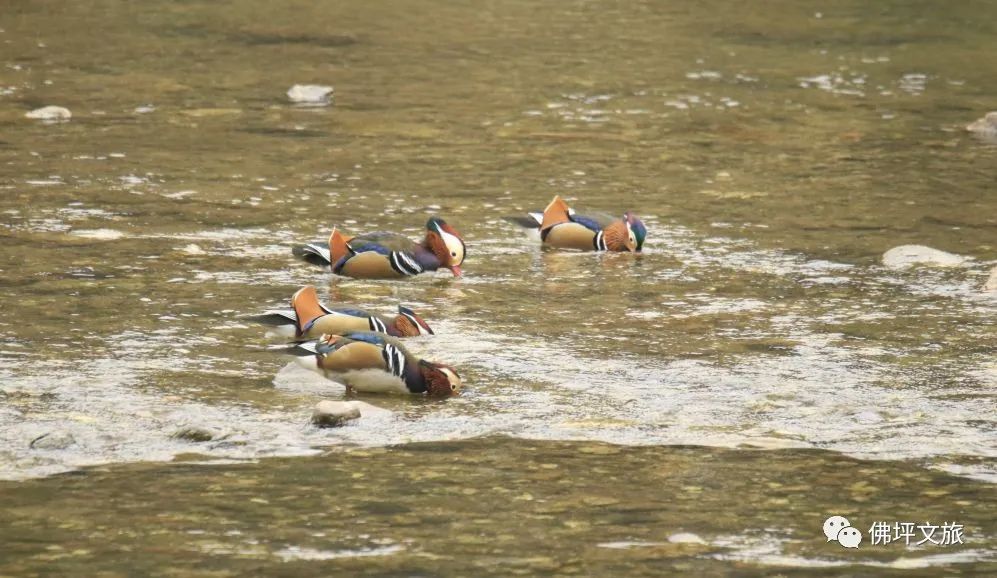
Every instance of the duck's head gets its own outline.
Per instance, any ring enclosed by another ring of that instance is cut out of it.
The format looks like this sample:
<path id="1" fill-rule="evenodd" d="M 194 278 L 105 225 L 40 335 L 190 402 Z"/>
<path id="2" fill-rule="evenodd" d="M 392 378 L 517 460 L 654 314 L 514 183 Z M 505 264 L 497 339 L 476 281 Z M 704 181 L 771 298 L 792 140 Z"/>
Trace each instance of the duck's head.
<path id="1" fill-rule="evenodd" d="M 626 217 L 622 219 L 614 221 L 603 229 L 602 234 L 602 239 L 605 250 L 617 252 L 633 252 L 640 251 L 636 235 Z"/>
<path id="2" fill-rule="evenodd" d="M 430 327 L 420 316 L 410 309 L 399 305 L 398 310 L 398 314 L 395 319 L 395 326 L 401 336 L 408 337 L 420 336 L 425 334 L 434 335 L 434 331 Z"/>
<path id="3" fill-rule="evenodd" d="M 637 253 L 642 251 L 642 247 L 646 238 L 647 230 L 644 224 L 637 216 L 630 212 L 626 212 L 623 218 L 627 225 Z"/>
<path id="4" fill-rule="evenodd" d="M 458 395 L 462 386 L 461 379 L 456 370 L 449 366 L 439 363 L 422 360 L 419 363 L 422 375 L 426 382 L 428 395 L 435 397 L 446 397 Z"/>
<path id="5" fill-rule="evenodd" d="M 461 276 L 460 266 L 464 261 L 466 253 L 466 247 L 460 234 L 443 220 L 437 217 L 431 217 L 426 226 L 427 230 L 426 237 L 427 245 L 440 261 L 443 266 L 449 268 L 457 278 Z"/>

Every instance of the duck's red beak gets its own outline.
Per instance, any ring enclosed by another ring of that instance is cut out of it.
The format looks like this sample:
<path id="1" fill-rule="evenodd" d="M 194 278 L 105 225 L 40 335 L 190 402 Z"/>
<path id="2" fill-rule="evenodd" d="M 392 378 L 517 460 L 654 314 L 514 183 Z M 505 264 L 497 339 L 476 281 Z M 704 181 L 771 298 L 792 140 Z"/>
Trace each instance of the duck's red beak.
<path id="1" fill-rule="evenodd" d="M 462 271 L 460 267 L 455 265 L 448 268 L 452 271 L 454 277 L 462 277 Z"/>

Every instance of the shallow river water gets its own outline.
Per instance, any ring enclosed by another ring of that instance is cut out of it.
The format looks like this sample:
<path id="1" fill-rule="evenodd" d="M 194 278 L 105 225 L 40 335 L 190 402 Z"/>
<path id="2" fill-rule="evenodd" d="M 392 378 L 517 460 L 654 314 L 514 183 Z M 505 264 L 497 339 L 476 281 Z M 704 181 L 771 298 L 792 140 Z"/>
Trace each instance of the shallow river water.
<path id="1" fill-rule="evenodd" d="M 963 130 L 995 105 L 997 5 L 986 2 L 572 2 L 88 1 L 9 1 L 0 11 L 0 504 L 0 575 L 272 574 L 303 575 L 719 574 L 997 574 L 997 297 L 980 290 L 997 259 L 996 146 Z M 243 317 L 281 305 L 302 284 L 315 284 L 324 300 L 389 312 L 400 302 L 421 312 L 438 335 L 408 342 L 413 350 L 459 367 L 466 393 L 447 402 L 362 396 L 387 411 L 331 431 L 307 423 L 316 400 L 343 398 L 342 389 L 290 367 L 263 330 Z M 385 228 L 417 236 L 429 215 L 440 214 L 464 235 L 469 249 L 462 280 L 442 273 L 402 283 L 349 280 L 292 259 L 291 245 L 325 237 L 333 223 L 353 233 Z M 651 230 L 643 255 L 604 255 L 545 251 L 502 217 L 543 207 L 557 193 L 583 209 L 638 212 Z M 847 516 L 865 533 L 875 520 L 964 524 L 964 545 L 871 545 L 851 550 L 826 542 L 820 524 L 833 513 Z M 882 265 L 885 250 L 914 242 L 965 256 L 961 267 L 893 269 Z M 335 85 L 332 107 L 295 107 L 284 94 L 295 82 Z M 44 123 L 23 115 L 46 104 L 70 108 L 70 122 Z M 175 435 L 185 428 L 209 429 L 215 439 L 198 443 Z"/>

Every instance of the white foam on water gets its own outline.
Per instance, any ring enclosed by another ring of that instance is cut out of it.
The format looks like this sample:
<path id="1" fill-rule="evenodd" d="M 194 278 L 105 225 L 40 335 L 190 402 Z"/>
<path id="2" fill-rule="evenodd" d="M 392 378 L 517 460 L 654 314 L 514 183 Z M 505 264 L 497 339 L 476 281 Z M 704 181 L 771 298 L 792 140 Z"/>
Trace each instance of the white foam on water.
<path id="1" fill-rule="evenodd" d="M 365 548 L 337 550 L 325 550 L 294 546 L 275 551 L 273 555 L 285 561 L 293 561 L 298 560 L 311 561 L 330 560 L 344 558 L 369 557 L 376 556 L 387 556 L 404 551 L 405 547 L 399 544 Z"/>
<path id="2" fill-rule="evenodd" d="M 995 560 L 997 553 L 987 550 L 970 548 L 920 555 L 906 551 L 892 560 L 861 558 L 861 548 L 866 548 L 865 544 L 858 550 L 847 550 L 842 547 L 840 557 L 831 556 L 819 558 L 783 554 L 785 545 L 789 543 L 789 539 L 769 533 L 759 535 L 734 535 L 717 537 L 709 543 L 726 549 L 727 551 L 710 555 L 716 559 L 729 561 L 746 562 L 765 566 L 807 568 L 829 568 L 851 566 L 859 566 L 905 570 L 945 567 L 950 569 L 956 565 Z"/>
<path id="3" fill-rule="evenodd" d="M 116 240 L 125 237 L 125 233 L 117 230 L 109 229 L 75 229 L 69 232 L 71 235 L 84 238 L 99 240 Z"/>
<path id="4" fill-rule="evenodd" d="M 14 478 L 38 476 L 92 464 L 140 460 L 167 460 L 179 453 L 199 452 L 212 459 L 253 459 L 266 456 L 311 454 L 318 447 L 340 444 L 363 446 L 460 439 L 492 434 L 541 439 L 597 440 L 620 444 L 682 444 L 754 448 L 822 448 L 865 459 L 925 459 L 953 473 L 994 482 L 997 472 L 982 459 L 961 463 L 959 456 L 997 458 L 996 439 L 981 410 L 992 401 L 984 386 L 993 383 L 993 371 L 980 356 L 943 367 L 929 365 L 902 367 L 893 361 L 904 349 L 874 342 L 841 342 L 841 336 L 822 329 L 821 324 L 888 320 L 928 297 L 945 299 L 952 307 L 939 307 L 938 314 L 994 314 L 994 300 L 976 299 L 974 271 L 893 271 L 815 260 L 784 252 L 760 250 L 741 240 L 699 236 L 683 228 L 665 228 L 646 258 L 670 254 L 685 264 L 682 275 L 716 274 L 727 270 L 800 282 L 832 276 L 887 292 L 901 289 L 902 304 L 878 295 L 831 304 L 815 315 L 812 301 L 791 305 L 749 296 L 723 297 L 692 293 L 662 304 L 633 304 L 624 317 L 651 330 L 662 316 L 704 317 L 734 314 L 765 319 L 766 331 L 741 327 L 730 338 L 778 336 L 785 343 L 777 353 L 682 358 L 613 349 L 595 335 L 596 343 L 494 329 L 487 318 L 429 318 L 437 336 L 406 341 L 411 350 L 426 358 L 443 360 L 460 368 L 468 389 L 459 398 L 438 402 L 398 396 L 364 396 L 364 400 L 391 411 L 365 417 L 338 430 L 318 430 L 307 423 L 318 399 L 342 399 L 343 388 L 302 369 L 261 370 L 200 352 L 205 345 L 219 345 L 218 339 L 184 334 L 179 327 L 148 335 L 130 332 L 106 338 L 112 349 L 130 353 L 83 359 L 73 366 L 48 363 L 44 369 L 33 367 L 31 354 L 0 357 L 0 369 L 5 375 L 0 391 L 18 402 L 0 416 L 0 476 Z M 273 380 L 274 395 L 251 404 L 214 390 L 211 399 L 180 396 L 147 385 L 151 377 L 161 382 L 172 373 L 209 382 L 213 376 Z M 262 258 L 276 252 L 273 231 L 230 229 L 169 237 L 176 243 L 197 241 L 219 252 Z M 206 284 L 313 283 L 316 270 L 305 268 L 210 271 L 195 269 L 173 280 Z M 620 256 L 538 252 L 529 275 L 546 275 L 552 268 L 564 283 L 583 275 L 592 259 L 614 266 Z M 504 281 L 485 272 L 433 294 L 449 300 Z M 224 427 L 219 439 L 196 444 L 171 437 L 182 426 Z M 68 432 L 76 441 L 63 450 L 30 449 L 31 440 L 51 431 Z M 482 242 L 482 253 L 519 254 L 532 242 L 524 236 L 501 243 Z M 380 288 L 393 282 L 349 281 L 354 291 Z M 274 367 L 275 354 L 260 347 L 259 358 Z M 408 286 L 416 292 L 436 287 L 431 275 L 427 283 Z M 948 378 L 943 388 L 931 386 L 940 370 Z M 660 349 L 659 335 L 646 336 Z"/>

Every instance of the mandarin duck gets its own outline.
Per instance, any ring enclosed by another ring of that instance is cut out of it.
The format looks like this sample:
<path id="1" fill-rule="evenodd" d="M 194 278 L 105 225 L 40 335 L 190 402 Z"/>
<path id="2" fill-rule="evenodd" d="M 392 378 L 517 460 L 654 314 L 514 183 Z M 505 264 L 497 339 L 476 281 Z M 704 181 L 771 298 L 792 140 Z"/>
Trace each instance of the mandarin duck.
<path id="1" fill-rule="evenodd" d="M 297 340 L 307 340 L 316 339 L 325 334 L 338 335 L 352 331 L 370 331 L 382 333 L 395 337 L 411 337 L 434 333 L 428 324 L 411 309 L 398 305 L 398 315 L 393 318 L 387 318 L 361 309 L 344 307 L 338 308 L 331 308 L 320 303 L 315 288 L 310 285 L 301 288 L 291 297 L 291 310 L 274 310 L 250 317 L 256 321 L 277 328 L 278 332 L 287 336 L 293 336 Z"/>
<path id="2" fill-rule="evenodd" d="M 631 212 L 627 212 L 621 217 L 614 217 L 605 213 L 576 214 L 559 196 L 555 196 L 543 212 L 531 212 L 528 217 L 514 217 L 510 219 L 516 223 L 526 227 L 539 230 L 542 242 L 551 247 L 601 251 L 641 252 L 647 231 L 642 221 Z"/>
<path id="3" fill-rule="evenodd" d="M 432 217 L 427 221 L 425 237 L 421 243 L 414 242 L 404 235 L 387 232 L 374 232 L 348 238 L 334 228 L 325 247 L 317 243 L 296 247 L 293 251 L 295 255 L 309 262 L 330 267 L 334 273 L 354 278 L 399 278 L 436 270 L 442 267 L 450 269 L 456 278 L 461 276 L 460 266 L 466 257 L 466 247 L 459 233 L 440 218 Z"/>
<path id="4" fill-rule="evenodd" d="M 369 393 L 399 393 L 422 394 L 438 397 L 457 395 L 461 388 L 461 377 L 452 367 L 418 358 L 406 350 L 399 340 L 379 333 L 359 331 L 339 336 L 326 335 L 317 340 L 295 344 L 287 351 L 297 356 L 301 365 L 345 386 L 350 391 Z"/>

